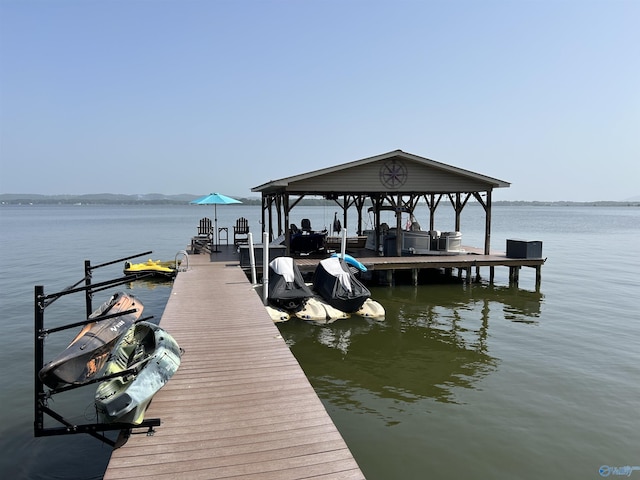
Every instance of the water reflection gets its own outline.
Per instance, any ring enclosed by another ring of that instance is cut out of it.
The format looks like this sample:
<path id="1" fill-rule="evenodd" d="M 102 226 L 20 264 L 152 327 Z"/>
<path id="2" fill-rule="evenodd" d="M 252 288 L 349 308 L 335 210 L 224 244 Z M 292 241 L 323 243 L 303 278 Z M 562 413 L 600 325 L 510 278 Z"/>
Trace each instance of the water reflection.
<path id="1" fill-rule="evenodd" d="M 543 297 L 541 293 L 524 291 L 513 288 L 481 285 L 431 285 L 427 287 L 404 286 L 373 289 L 373 297 L 384 305 L 387 313 L 385 322 L 376 322 L 356 317 L 323 327 L 295 321 L 280 325 L 281 332 L 321 398 L 347 409 L 371 410 L 371 402 L 362 400 L 372 394 L 375 398 L 411 403 L 424 399 L 447 403 L 459 403 L 456 393 L 460 388 L 473 389 L 479 380 L 499 367 L 499 359 L 490 354 L 490 331 L 492 322 L 514 321 L 536 325 L 539 319 Z"/>
<path id="2" fill-rule="evenodd" d="M 128 289 L 133 290 L 154 290 L 157 288 L 171 288 L 174 280 L 160 277 L 149 277 L 147 278 L 142 278 L 136 279 L 126 284 Z"/>

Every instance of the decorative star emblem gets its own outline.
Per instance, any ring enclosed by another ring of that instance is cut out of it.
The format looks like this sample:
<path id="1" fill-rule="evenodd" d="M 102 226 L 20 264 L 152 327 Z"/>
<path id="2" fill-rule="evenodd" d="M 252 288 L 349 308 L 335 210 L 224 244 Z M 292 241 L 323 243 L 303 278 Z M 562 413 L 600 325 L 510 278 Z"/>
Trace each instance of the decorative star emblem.
<path id="1" fill-rule="evenodd" d="M 385 163 L 380 169 L 380 181 L 385 186 L 392 189 L 397 189 L 405 183 L 407 179 L 407 168 L 403 163 L 397 160 L 392 160 Z"/>

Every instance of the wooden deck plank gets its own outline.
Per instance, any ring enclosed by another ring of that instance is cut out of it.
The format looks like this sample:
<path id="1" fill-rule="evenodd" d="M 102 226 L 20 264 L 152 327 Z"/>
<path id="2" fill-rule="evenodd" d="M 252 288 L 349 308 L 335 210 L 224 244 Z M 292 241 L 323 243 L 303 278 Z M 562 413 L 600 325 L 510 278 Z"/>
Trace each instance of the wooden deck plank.
<path id="1" fill-rule="evenodd" d="M 349 450 L 345 449 L 315 452 L 311 450 L 291 455 L 286 449 L 269 452 L 254 452 L 247 455 L 213 456 L 197 461 L 186 460 L 167 462 L 163 462 L 160 469 L 154 472 L 156 465 L 127 465 L 123 468 L 119 468 L 121 475 L 117 478 L 137 478 L 170 479 L 177 478 L 194 480 L 203 479 L 240 478 L 251 479 L 267 479 L 272 478 L 282 480 L 311 478 L 315 475 L 354 470 L 352 456 Z"/>
<path id="2" fill-rule="evenodd" d="M 205 450 L 209 452 L 211 448 L 217 448 L 231 446 L 258 445 L 283 442 L 300 440 L 299 435 L 292 435 L 291 430 L 271 431 L 262 434 L 257 441 L 253 433 L 243 436 L 224 436 L 214 435 L 206 439 L 202 439 L 184 436 L 177 441 L 170 436 L 165 437 L 167 442 L 148 445 L 128 446 L 123 453 L 122 465 L 131 457 L 136 458 L 142 456 L 146 457 L 153 454 L 162 454 L 166 451 L 166 443 L 171 444 L 171 452 Z M 308 425 L 304 426 L 305 436 L 303 441 L 308 438 L 312 440 L 316 436 L 322 436 L 327 439 L 332 438 L 337 434 L 334 426 L 330 423 L 319 425 Z"/>
<path id="3" fill-rule="evenodd" d="M 171 380 L 155 397 L 145 418 L 160 418 L 162 423 L 153 436 L 132 435 L 124 446 L 114 451 L 104 478 L 108 480 L 129 478 L 180 479 L 218 478 L 277 479 L 330 478 L 365 479 L 345 443 L 304 374 L 237 263 L 212 254 L 213 262 L 205 255 L 191 256 L 191 269 L 178 275 L 160 324 L 172 334 L 185 351 L 180 368 Z"/>

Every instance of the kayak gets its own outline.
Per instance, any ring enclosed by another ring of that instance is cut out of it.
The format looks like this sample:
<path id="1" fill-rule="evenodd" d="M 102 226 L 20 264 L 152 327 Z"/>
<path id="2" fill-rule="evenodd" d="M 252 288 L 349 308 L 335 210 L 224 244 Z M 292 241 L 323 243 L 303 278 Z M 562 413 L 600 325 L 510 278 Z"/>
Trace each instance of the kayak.
<path id="1" fill-rule="evenodd" d="M 95 396 L 95 403 L 100 418 L 104 423 L 118 422 L 134 424 L 140 424 L 153 397 L 169 380 L 180 366 L 182 351 L 173 337 L 162 328 L 149 322 L 142 321 L 130 327 L 114 348 L 104 369 L 104 376 L 123 374 L 106 380 L 98 386 Z"/>
<path id="2" fill-rule="evenodd" d="M 39 378 L 44 384 L 53 389 L 70 384 L 83 384 L 97 377 L 97 373 L 103 368 L 113 347 L 123 334 L 141 315 L 144 307 L 140 300 L 133 296 L 123 292 L 118 292 L 93 312 L 88 318 L 94 321 L 85 325 L 65 350 L 49 362 L 45 364 L 39 372 Z M 113 314 L 118 316 L 105 319 L 101 318 Z M 120 313 L 132 310 L 134 311 L 124 314 Z"/>
<path id="3" fill-rule="evenodd" d="M 349 265 L 354 267 L 361 272 L 367 272 L 367 267 L 355 258 L 348 254 L 334 253 L 330 256 L 340 258 L 344 258 L 344 261 Z"/>

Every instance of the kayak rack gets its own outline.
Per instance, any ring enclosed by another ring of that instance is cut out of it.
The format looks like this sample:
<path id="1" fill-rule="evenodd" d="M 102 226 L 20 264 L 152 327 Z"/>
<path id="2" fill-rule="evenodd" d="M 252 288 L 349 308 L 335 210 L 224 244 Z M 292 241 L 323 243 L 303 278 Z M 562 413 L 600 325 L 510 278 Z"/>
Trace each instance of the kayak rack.
<path id="1" fill-rule="evenodd" d="M 43 285 L 36 285 L 34 289 L 34 423 L 34 437 L 52 436 L 85 433 L 115 448 L 128 438 L 134 428 L 147 428 L 147 435 L 153 435 L 153 428 L 160 425 L 160 419 L 147 419 L 136 425 L 125 423 L 105 423 L 77 424 L 69 421 L 49 407 L 48 402 L 53 395 L 100 382 L 124 374 L 137 373 L 135 368 L 115 374 L 98 378 L 81 384 L 68 385 L 55 389 L 45 390 L 45 386 L 38 376 L 44 365 L 44 344 L 46 337 L 50 334 L 94 322 L 96 318 L 88 319 L 93 311 L 92 302 L 94 293 L 128 283 L 133 280 L 149 276 L 149 274 L 140 274 L 130 275 L 92 284 L 92 274 L 96 269 L 135 258 L 149 255 L 153 251 L 148 251 L 138 254 L 93 266 L 88 259 L 84 262 L 84 277 L 74 284 L 58 292 L 45 294 Z M 45 328 L 45 309 L 54 302 L 64 296 L 83 292 L 85 296 L 86 320 L 48 329 Z M 63 425 L 52 427 L 45 427 L 45 414 Z M 104 434 L 109 431 L 120 431 L 119 440 L 113 441 Z M 130 310 L 103 316 L 101 320 L 124 315 L 133 312 Z M 154 317 L 145 317 L 137 321 L 149 320 Z"/>

